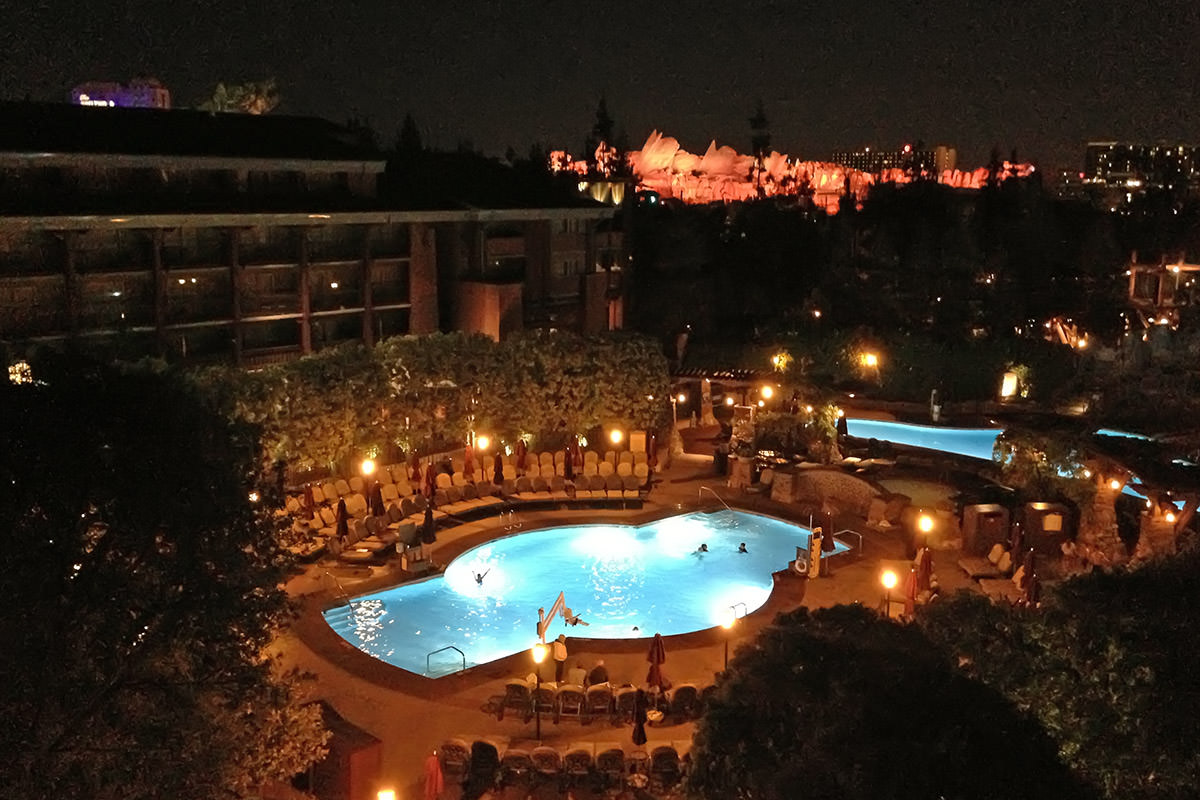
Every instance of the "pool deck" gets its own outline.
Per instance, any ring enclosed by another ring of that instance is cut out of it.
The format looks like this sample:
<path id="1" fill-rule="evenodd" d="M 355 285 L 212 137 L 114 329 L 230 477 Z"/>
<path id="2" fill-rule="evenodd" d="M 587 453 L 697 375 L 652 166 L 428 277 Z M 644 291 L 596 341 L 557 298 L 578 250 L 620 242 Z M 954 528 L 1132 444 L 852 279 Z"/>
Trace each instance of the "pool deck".
<path id="1" fill-rule="evenodd" d="M 292 628 L 275 644 L 284 664 L 312 674 L 311 698 L 325 700 L 345 718 L 382 741 L 381 788 L 394 788 L 400 798 L 420 796 L 423 759 L 446 738 L 494 738 L 533 746 L 534 725 L 508 715 L 502 722 L 483 710 L 492 698 L 503 694 L 505 681 L 532 673 L 533 665 L 525 652 L 434 681 L 388 665 L 357 650 L 326 626 L 320 612 L 343 598 L 320 564 L 312 565 L 288 583 L 288 591 L 300 601 L 301 613 Z M 731 632 L 715 628 L 666 638 L 666 673 L 675 684 L 690 682 L 703 687 L 722 669 L 727 635 L 731 655 L 780 612 L 858 602 L 879 608 L 883 600 L 878 580 L 881 562 L 904 558 L 905 545 L 897 531 L 869 531 L 861 518 L 848 515 L 835 518 L 835 530 L 848 528 L 865 534 L 862 557 L 841 556 L 834 562 L 834 575 L 812 580 L 778 572 L 767 604 L 739 621 Z M 701 486 L 713 487 L 733 507 L 807 523 L 809 511 L 725 488 L 723 477 L 714 476 L 709 456 L 684 455 L 658 474 L 655 487 L 641 510 L 541 511 L 520 514 L 521 530 L 579 522 L 633 524 L 697 508 Z M 587 669 L 603 658 L 614 683 L 641 684 L 645 681 L 647 640 L 597 640 L 568 638 L 569 666 L 578 660 Z M 631 729 L 597 721 L 587 726 L 570 720 L 556 725 L 543 717 L 542 742 L 561 749 L 574 742 L 616 742 L 631 748 Z M 434 561 L 443 565 L 466 550 L 488 540 L 512 533 L 497 519 L 485 519 L 441 531 L 431 553 Z M 396 584 L 403 576 L 389 567 L 375 567 L 360 580 L 341 578 L 341 587 L 351 596 Z M 935 567 L 945 592 L 968 585 L 954 565 L 959 553 L 951 551 L 935 554 Z M 693 723 L 648 728 L 647 750 L 658 744 L 691 740 Z M 457 787 L 448 787 L 442 797 L 457 798 Z M 713 504 L 712 494 L 705 492 L 705 506 Z"/>

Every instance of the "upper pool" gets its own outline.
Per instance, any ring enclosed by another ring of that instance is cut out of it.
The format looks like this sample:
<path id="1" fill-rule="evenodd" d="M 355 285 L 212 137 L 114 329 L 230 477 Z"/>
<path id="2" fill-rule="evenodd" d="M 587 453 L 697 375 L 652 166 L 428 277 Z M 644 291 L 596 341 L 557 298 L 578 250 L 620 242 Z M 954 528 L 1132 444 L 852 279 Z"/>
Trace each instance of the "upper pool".
<path id="1" fill-rule="evenodd" d="M 698 512 L 666 518 L 643 526 L 594 525 L 547 528 L 502 538 L 469 550 L 448 565 L 443 575 L 354 599 L 352 604 L 327 611 L 324 617 L 337 633 L 367 654 L 414 673 L 437 677 L 462 668 L 462 658 L 454 650 L 428 655 L 449 646 L 464 652 L 467 666 L 489 662 L 529 648 L 535 642 L 539 607 L 549 611 L 561 590 L 569 608 L 588 625 L 569 626 L 558 616 L 547 630 L 547 641 L 561 633 L 580 638 L 626 639 L 685 633 L 719 625 L 735 605 L 738 617 L 763 605 L 772 590 L 772 573 L 785 568 L 799 547 L 808 548 L 810 533 L 806 528 L 757 514 L 724 510 L 714 513 Z M 747 553 L 737 552 L 741 542 L 746 542 Z M 703 542 L 709 552 L 696 552 Z M 838 541 L 838 552 L 848 548 Z"/>
<path id="2" fill-rule="evenodd" d="M 965 428 L 937 427 L 889 421 L 847 418 L 847 431 L 850 436 L 868 439 L 872 438 L 897 444 L 941 451 L 986 460 L 992 460 L 995 441 L 1003 429 L 997 428 Z"/>

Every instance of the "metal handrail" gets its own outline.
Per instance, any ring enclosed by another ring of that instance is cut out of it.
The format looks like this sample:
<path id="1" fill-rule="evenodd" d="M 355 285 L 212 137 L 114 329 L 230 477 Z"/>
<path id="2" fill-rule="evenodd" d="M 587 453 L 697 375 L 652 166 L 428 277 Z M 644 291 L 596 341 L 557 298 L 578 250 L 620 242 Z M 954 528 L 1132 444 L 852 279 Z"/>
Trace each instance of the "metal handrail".
<path id="1" fill-rule="evenodd" d="M 702 492 L 707 490 L 728 510 L 732 512 L 733 510 L 726 502 L 712 487 L 706 486 L 700 486 L 698 489 L 698 504 L 700 501 L 700 497 Z"/>
<path id="2" fill-rule="evenodd" d="M 459 653 L 462 659 L 462 667 L 461 671 L 465 671 L 466 667 L 465 657 L 465 653 L 454 645 L 449 645 L 438 649 L 427 654 L 427 661 L 426 674 L 429 674 L 430 670 L 430 660 L 432 655 L 448 650 L 453 650 Z"/>
<path id="3" fill-rule="evenodd" d="M 340 592 L 345 603 L 348 606 L 353 610 L 353 604 L 351 599 L 339 580 L 328 570 L 323 570 L 323 572 L 331 578 Z"/>
<path id="4" fill-rule="evenodd" d="M 745 602 L 739 601 L 730 605 L 729 607 L 734 613 L 734 617 L 737 618 L 736 610 L 739 605 L 742 609 L 742 617 L 748 616 L 748 608 Z"/>
<path id="5" fill-rule="evenodd" d="M 863 557 L 863 535 L 859 532 L 849 529 L 843 529 L 832 535 L 835 539 L 844 534 L 851 534 L 858 538 L 858 556 L 859 558 Z"/>

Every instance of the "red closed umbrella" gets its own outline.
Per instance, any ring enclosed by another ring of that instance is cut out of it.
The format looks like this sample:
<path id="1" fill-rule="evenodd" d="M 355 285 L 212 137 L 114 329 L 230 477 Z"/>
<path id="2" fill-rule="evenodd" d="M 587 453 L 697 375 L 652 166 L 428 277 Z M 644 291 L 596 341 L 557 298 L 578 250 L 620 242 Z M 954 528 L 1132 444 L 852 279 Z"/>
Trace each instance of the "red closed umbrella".
<path id="1" fill-rule="evenodd" d="M 415 451 L 410 455 L 410 482 L 414 484 L 419 484 L 421 480 L 421 469 L 419 457 Z"/>
<path id="2" fill-rule="evenodd" d="M 646 680 L 648 686 L 664 690 L 670 685 L 662 671 L 662 665 L 666 660 L 665 644 L 661 635 L 656 633 L 650 645 L 647 656 L 647 660 L 650 664 Z"/>
<path id="3" fill-rule="evenodd" d="M 314 514 L 316 510 L 316 504 L 311 485 L 305 485 L 304 490 L 304 501 L 306 510 Z"/>
<path id="4" fill-rule="evenodd" d="M 436 800 L 444 790 L 444 776 L 440 761 L 435 751 L 426 758 L 424 770 L 424 800 Z"/>
<path id="5" fill-rule="evenodd" d="M 464 450 L 464 473 L 469 480 L 474 481 L 476 469 L 474 453 L 474 448 L 472 444 L 468 444 Z"/>
<path id="6" fill-rule="evenodd" d="M 524 439 L 519 438 L 516 443 L 515 448 L 516 465 L 519 474 L 524 474 L 526 464 L 527 452 L 527 446 Z"/>
<path id="7" fill-rule="evenodd" d="M 911 618 L 915 611 L 916 600 L 918 592 L 918 585 L 919 581 L 918 572 L 918 568 L 914 565 L 910 570 L 906 580 L 905 603 L 904 610 L 905 616 Z"/>
<path id="8" fill-rule="evenodd" d="M 933 568 L 932 552 L 929 547 L 924 547 L 919 551 L 917 559 L 917 592 L 930 591 Z"/>
<path id="9" fill-rule="evenodd" d="M 1021 566 L 1023 571 L 1022 576 L 1022 584 L 1020 588 L 1027 591 L 1027 585 L 1035 572 L 1035 556 L 1033 548 L 1028 548 L 1026 552 Z"/>
<path id="10" fill-rule="evenodd" d="M 574 466 L 581 469 L 583 465 L 583 454 L 579 442 L 578 436 L 573 435 L 571 440 L 570 449 L 570 454 L 573 460 Z"/>
<path id="11" fill-rule="evenodd" d="M 433 498 L 436 488 L 436 471 L 435 466 L 431 460 L 427 465 L 425 474 L 425 478 L 423 492 L 427 498 Z"/>
<path id="12" fill-rule="evenodd" d="M 1023 530 L 1020 522 L 1015 522 L 1012 527 L 1010 534 L 1010 551 L 1011 557 L 1015 563 L 1023 551 Z"/>

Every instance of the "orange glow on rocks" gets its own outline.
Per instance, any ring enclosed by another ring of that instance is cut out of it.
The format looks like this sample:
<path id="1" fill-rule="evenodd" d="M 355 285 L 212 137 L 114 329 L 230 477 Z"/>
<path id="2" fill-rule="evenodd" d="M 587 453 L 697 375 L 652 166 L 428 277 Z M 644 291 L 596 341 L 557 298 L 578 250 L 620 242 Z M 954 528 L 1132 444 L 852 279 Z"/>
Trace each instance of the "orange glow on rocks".
<path id="1" fill-rule="evenodd" d="M 640 190 L 654 191 L 663 198 L 674 198 L 689 204 L 746 201 L 757 197 L 788 196 L 811 192 L 813 203 L 831 214 L 837 213 L 841 197 L 848 191 L 861 200 L 874 182 L 908 184 L 914 177 L 902 169 L 886 170 L 877 175 L 826 162 L 793 160 L 785 154 L 771 152 L 757 166 L 753 156 L 739 153 L 730 146 L 718 146 L 714 140 L 702 156 L 683 150 L 677 140 L 653 130 L 641 149 L 628 153 L 627 158 Z M 940 183 L 959 189 L 979 189 L 987 184 L 988 168 L 981 167 L 972 171 L 948 170 L 936 177 Z M 551 171 L 587 175 L 590 170 L 586 160 L 574 160 L 566 151 L 554 151 L 549 158 Z M 1028 176 L 1035 170 L 1032 165 L 1003 162 L 999 179 Z M 602 174 L 610 174 L 617 154 L 602 142 L 595 155 Z"/>

